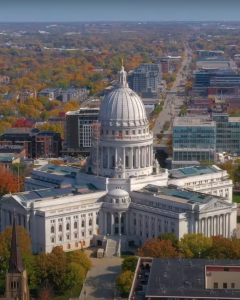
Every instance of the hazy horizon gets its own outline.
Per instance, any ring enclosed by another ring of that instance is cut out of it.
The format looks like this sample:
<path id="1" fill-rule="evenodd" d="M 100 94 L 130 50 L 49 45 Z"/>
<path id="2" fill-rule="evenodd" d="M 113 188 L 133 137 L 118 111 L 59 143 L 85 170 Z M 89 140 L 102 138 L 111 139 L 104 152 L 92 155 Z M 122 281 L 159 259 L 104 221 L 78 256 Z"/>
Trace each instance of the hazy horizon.
<path id="1" fill-rule="evenodd" d="M 36 0 L 2 0 L 0 8 L 0 22 L 91 22 L 119 22 L 117 21 L 148 22 L 175 21 L 197 21 L 201 22 L 208 21 L 240 21 L 240 0 L 219 1 L 215 0 L 127 0 L 116 1 L 112 0 L 90 0 L 86 1 L 78 0 L 70 0 L 66 1 L 60 0 L 44 0 L 40 1 Z"/>

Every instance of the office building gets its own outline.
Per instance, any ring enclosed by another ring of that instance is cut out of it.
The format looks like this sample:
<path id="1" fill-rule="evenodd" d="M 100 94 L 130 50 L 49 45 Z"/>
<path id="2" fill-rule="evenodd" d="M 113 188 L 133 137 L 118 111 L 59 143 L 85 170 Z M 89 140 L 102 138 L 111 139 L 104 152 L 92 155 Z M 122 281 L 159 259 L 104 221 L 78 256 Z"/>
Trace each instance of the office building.
<path id="1" fill-rule="evenodd" d="M 218 95 L 223 97 L 226 96 L 232 96 L 232 95 L 236 96 L 239 94 L 240 80 L 240 74 L 238 74 L 233 70 L 229 68 L 225 69 L 204 68 L 206 69 L 199 70 L 194 73 L 194 79 L 195 77 L 193 88 L 193 92 L 200 95 L 204 96 L 213 94 L 214 95 Z M 235 88 L 237 86 L 238 90 Z"/>
<path id="2" fill-rule="evenodd" d="M 150 64 L 144 63 L 142 64 L 141 64 L 133 71 L 129 77 L 129 85 L 131 89 L 137 93 L 148 92 L 149 90 L 150 89 L 156 91 L 158 88 L 161 82 L 162 76 L 161 65 L 159 64 Z"/>
<path id="3" fill-rule="evenodd" d="M 80 110 L 75 111 L 71 111 L 66 114 L 66 135 L 64 147 L 63 152 L 72 155 L 76 155 L 82 153 L 89 154 L 91 148 L 92 142 L 92 124 L 98 121 L 99 108 L 80 108 Z"/>
<path id="4" fill-rule="evenodd" d="M 212 50 L 197 50 L 197 52 L 198 56 L 203 57 L 209 57 L 216 56 L 220 56 L 224 54 L 224 51 Z"/>
<path id="5" fill-rule="evenodd" d="M 149 299 L 149 300 L 160 299 L 169 300 L 173 299 L 177 300 L 186 299 L 206 299 L 227 300 L 240 298 L 240 285 L 238 279 L 238 275 L 240 271 L 240 264 L 239 260 L 202 259 L 168 258 L 139 258 L 135 272 L 131 289 L 128 300 Z M 199 251 L 199 255 L 201 258 L 201 251 Z"/>
<path id="6" fill-rule="evenodd" d="M 229 117 L 227 113 L 213 113 L 211 119 L 209 117 L 205 118 L 195 117 L 181 117 L 175 118 L 173 125 L 173 157 L 172 166 L 173 168 L 199 164 L 199 161 L 212 161 L 216 159 L 216 153 L 227 152 L 233 154 L 239 154 L 240 150 L 240 117 Z"/>
<path id="7" fill-rule="evenodd" d="M 59 157 L 61 149 L 61 137 L 60 133 L 57 133 L 53 131 L 43 131 L 38 133 L 35 137 L 35 152 L 36 158 L 43 157 L 55 157 L 55 158 Z"/>
<path id="8" fill-rule="evenodd" d="M 49 164 L 32 171 L 29 177 L 25 178 L 25 186 L 26 192 L 19 194 L 5 195 L 1 201 L 1 216 L 2 230 L 11 224 L 10 214 L 15 206 L 19 222 L 28 230 L 31 236 L 33 252 L 37 253 L 42 251 L 50 252 L 54 246 L 61 246 L 65 251 L 69 251 L 92 245 L 102 245 L 106 252 L 106 256 L 120 255 L 121 251 L 127 251 L 129 246 L 142 246 L 148 239 L 156 237 L 162 233 L 173 232 L 179 239 L 186 233 L 194 233 L 203 232 L 205 236 L 221 235 L 227 238 L 235 234 L 237 205 L 232 202 L 232 181 L 228 179 L 228 174 L 215 166 L 208 167 L 203 165 L 193 168 L 180 169 L 169 172 L 165 169 L 161 169 L 153 154 L 153 135 L 149 130 L 149 126 L 144 106 L 140 97 L 129 88 L 126 81 L 126 73 L 122 67 L 118 75 L 118 83 L 114 90 L 105 96 L 100 109 L 98 117 L 99 123 L 95 123 L 92 141 L 95 143 L 85 168 L 53 165 Z M 77 111 L 75 123 L 72 130 L 78 128 L 82 119 Z"/>

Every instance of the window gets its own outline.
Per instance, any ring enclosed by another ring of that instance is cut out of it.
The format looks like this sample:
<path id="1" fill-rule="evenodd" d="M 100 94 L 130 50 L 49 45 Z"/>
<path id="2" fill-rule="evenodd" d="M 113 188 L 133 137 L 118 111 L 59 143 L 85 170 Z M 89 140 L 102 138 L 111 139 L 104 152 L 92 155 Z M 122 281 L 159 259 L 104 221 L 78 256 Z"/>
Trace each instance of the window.
<path id="1" fill-rule="evenodd" d="M 89 219 L 89 226 L 92 226 L 92 219 Z"/>
<path id="2" fill-rule="evenodd" d="M 99 223 L 99 219 L 97 217 L 96 222 L 97 226 Z"/>
<path id="3" fill-rule="evenodd" d="M 227 283 L 223 283 L 223 288 L 226 289 L 227 289 Z"/>
<path id="4" fill-rule="evenodd" d="M 74 235 L 74 238 L 77 238 L 78 236 L 78 234 L 76 232 Z"/>
<path id="5" fill-rule="evenodd" d="M 135 130 L 134 131 L 133 129 L 132 134 L 135 135 Z"/>
<path id="6" fill-rule="evenodd" d="M 229 271 L 229 268 L 224 268 L 224 271 Z"/>
<path id="7" fill-rule="evenodd" d="M 85 235 L 83 231 L 82 233 L 82 237 L 86 236 Z"/>
<path id="8" fill-rule="evenodd" d="M 62 236 L 59 236 L 59 241 L 62 241 Z"/>
<path id="9" fill-rule="evenodd" d="M 70 239 L 70 235 L 68 233 L 67 235 L 67 240 L 69 240 Z"/>
<path id="10" fill-rule="evenodd" d="M 66 226 L 66 230 L 70 230 L 70 225 L 69 222 Z"/>
<path id="11" fill-rule="evenodd" d="M 62 232 L 62 225 L 60 223 L 59 228 L 59 232 Z"/>
<path id="12" fill-rule="evenodd" d="M 235 288 L 235 283 L 231 283 L 231 288 Z"/>
<path id="13" fill-rule="evenodd" d="M 77 229 L 77 222 L 74 222 L 74 229 Z"/>
<path id="14" fill-rule="evenodd" d="M 89 233 L 89 235 L 92 235 L 92 230 L 90 230 Z"/>
<path id="15" fill-rule="evenodd" d="M 54 238 L 51 238 L 51 242 L 54 243 Z"/>
<path id="16" fill-rule="evenodd" d="M 85 227 L 85 223 L 86 222 L 82 221 L 81 226 L 84 227 Z"/>
<path id="17" fill-rule="evenodd" d="M 75 242 L 75 246 L 77 249 L 78 246 L 78 242 Z"/>
<path id="18" fill-rule="evenodd" d="M 54 226 L 51 226 L 51 233 L 54 233 Z"/>

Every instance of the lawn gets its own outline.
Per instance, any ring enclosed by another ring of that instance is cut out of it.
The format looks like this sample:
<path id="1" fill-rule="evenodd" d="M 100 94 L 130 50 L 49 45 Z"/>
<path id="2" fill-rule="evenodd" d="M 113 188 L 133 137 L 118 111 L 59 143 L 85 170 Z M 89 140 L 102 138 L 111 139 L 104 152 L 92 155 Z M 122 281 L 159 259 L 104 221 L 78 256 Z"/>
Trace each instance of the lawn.
<path id="1" fill-rule="evenodd" d="M 78 298 L 80 294 L 82 287 L 83 286 L 76 286 L 71 289 L 66 291 L 62 294 L 58 295 L 56 294 L 54 298 L 51 299 L 53 300 L 69 300 L 71 298 Z"/>
<path id="2" fill-rule="evenodd" d="M 233 192 L 233 202 L 240 203 L 240 193 L 236 192 Z"/>
<path id="3" fill-rule="evenodd" d="M 133 256 L 136 255 L 132 252 L 128 251 L 126 252 L 122 252 L 121 254 L 121 258 L 125 258 L 131 256 Z"/>

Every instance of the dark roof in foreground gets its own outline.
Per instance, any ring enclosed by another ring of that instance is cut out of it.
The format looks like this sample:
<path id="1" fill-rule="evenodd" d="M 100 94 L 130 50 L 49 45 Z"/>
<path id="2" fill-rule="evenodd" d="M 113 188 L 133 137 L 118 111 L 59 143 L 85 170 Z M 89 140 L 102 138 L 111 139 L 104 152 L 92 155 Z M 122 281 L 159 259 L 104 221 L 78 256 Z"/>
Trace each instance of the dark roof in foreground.
<path id="1" fill-rule="evenodd" d="M 146 298 L 196 298 L 219 299 L 240 299 L 240 290 L 224 289 L 205 289 L 205 265 L 209 266 L 213 265 L 218 266 L 240 266 L 240 260 L 230 260 L 196 259 L 181 259 L 176 258 L 172 259 L 154 258 L 152 262 L 146 293 Z"/>

